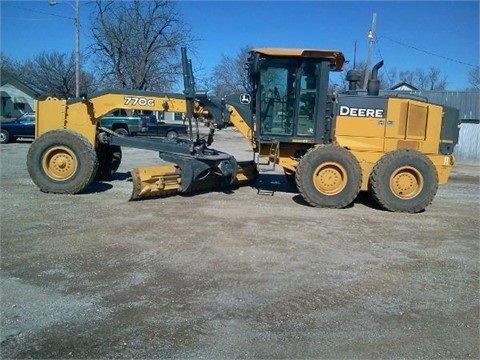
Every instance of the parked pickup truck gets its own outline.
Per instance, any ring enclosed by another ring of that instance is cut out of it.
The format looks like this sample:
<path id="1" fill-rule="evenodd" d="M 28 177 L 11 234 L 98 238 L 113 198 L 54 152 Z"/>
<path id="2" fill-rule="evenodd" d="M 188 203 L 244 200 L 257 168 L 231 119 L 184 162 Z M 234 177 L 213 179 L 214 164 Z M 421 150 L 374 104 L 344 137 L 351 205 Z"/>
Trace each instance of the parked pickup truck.
<path id="1" fill-rule="evenodd" d="M 100 126 L 110 129 L 120 135 L 127 136 L 138 136 L 142 135 L 167 137 L 172 139 L 183 135 L 187 135 L 187 126 L 182 124 L 168 123 L 161 121 L 157 121 L 157 117 L 154 115 L 143 115 L 128 116 L 123 110 L 118 110 L 113 113 L 101 118 L 100 122 Z"/>

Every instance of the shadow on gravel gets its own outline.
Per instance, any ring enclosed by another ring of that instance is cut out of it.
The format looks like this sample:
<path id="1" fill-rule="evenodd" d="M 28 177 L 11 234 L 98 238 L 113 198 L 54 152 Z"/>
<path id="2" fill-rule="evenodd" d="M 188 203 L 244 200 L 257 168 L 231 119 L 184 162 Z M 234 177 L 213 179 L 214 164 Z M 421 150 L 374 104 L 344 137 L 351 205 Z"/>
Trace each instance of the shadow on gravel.
<path id="1" fill-rule="evenodd" d="M 379 206 L 372 196 L 369 192 L 361 191 L 363 192 L 360 192 L 356 199 L 349 205 L 345 207 L 346 209 L 351 208 L 352 208 L 357 204 L 361 204 L 369 208 L 376 210 L 382 211 L 386 211 L 386 210 Z M 308 204 L 303 198 L 300 194 L 298 194 L 291 199 L 297 204 L 310 207 L 311 205 Z"/>
<path id="2" fill-rule="evenodd" d="M 116 172 L 116 173 L 112 175 L 112 180 L 118 180 L 122 181 L 130 179 L 131 181 L 131 174 L 128 170 L 128 172 Z"/>
<path id="3" fill-rule="evenodd" d="M 261 195 L 269 195 L 273 196 L 275 192 L 293 193 L 298 193 L 296 187 L 291 184 L 287 181 L 285 176 L 280 174 L 260 174 L 255 184 L 254 183 L 254 188 L 257 189 L 257 193 Z"/>
<path id="4" fill-rule="evenodd" d="M 361 191 L 355 200 L 349 205 L 344 208 L 352 208 L 357 204 L 361 204 L 367 207 L 376 210 L 385 211 L 387 211 L 378 205 L 378 204 L 370 193 L 365 191 Z M 311 205 L 306 202 L 300 194 L 296 195 L 291 199 L 297 204 L 310 207 Z"/>
<path id="5" fill-rule="evenodd" d="M 100 193 L 105 192 L 113 188 L 115 186 L 111 184 L 111 181 L 131 181 L 131 176 L 130 172 L 118 172 L 114 174 L 113 174 L 111 180 L 94 181 L 94 182 L 83 191 L 82 190 L 81 194 L 85 194 Z"/>
<path id="6" fill-rule="evenodd" d="M 365 191 L 361 191 L 353 203 L 353 206 L 358 203 L 359 204 L 365 205 L 365 206 L 373 209 L 383 211 L 387 211 L 381 207 L 375 200 L 370 192 Z"/>
<path id="7" fill-rule="evenodd" d="M 257 190 L 257 193 L 261 195 L 268 195 L 273 196 L 277 192 L 296 194 L 292 199 L 297 204 L 310 207 L 311 205 L 308 204 L 298 192 L 297 188 L 292 184 L 288 180 L 283 174 L 260 174 L 258 179 L 254 186 Z M 352 204 L 349 205 L 345 208 L 351 208 L 355 206 L 355 204 L 361 204 L 376 210 L 385 211 L 382 207 L 380 207 L 369 192 L 363 191 L 362 190 Z"/>
<path id="8" fill-rule="evenodd" d="M 100 193 L 105 192 L 113 188 L 113 185 L 109 183 L 103 182 L 94 182 L 83 191 L 79 194 L 87 194 Z"/>

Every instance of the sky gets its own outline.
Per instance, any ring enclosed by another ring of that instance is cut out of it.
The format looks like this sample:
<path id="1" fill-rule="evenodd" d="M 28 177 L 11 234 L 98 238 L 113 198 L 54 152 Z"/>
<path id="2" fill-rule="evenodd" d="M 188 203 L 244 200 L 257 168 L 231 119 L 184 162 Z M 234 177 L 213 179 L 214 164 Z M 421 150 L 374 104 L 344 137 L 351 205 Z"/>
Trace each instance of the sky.
<path id="1" fill-rule="evenodd" d="M 437 68 L 447 77 L 447 90 L 463 90 L 469 87 L 468 72 L 475 66 L 479 66 L 480 1 L 270 1 L 189 1 L 181 0 L 177 2 L 178 9 L 198 40 L 194 49 L 188 50 L 197 78 L 209 77 L 213 68 L 221 61 L 223 55 L 235 57 L 242 47 L 282 47 L 328 49 L 341 50 L 347 59 L 353 64 L 356 44 L 356 61 L 366 61 L 369 48 L 367 36 L 372 24 L 373 14 L 376 14 L 375 41 L 373 47 L 372 64 L 384 59 L 384 65 L 380 73 L 394 69 L 398 71 Z M 10 1 L 0 0 L 0 52 L 11 58 L 21 60 L 30 59 L 42 52 L 59 51 L 69 53 L 75 49 L 74 2 L 57 0 L 58 5 L 50 6 L 48 0 L 34 1 Z M 86 1 L 80 1 L 81 49 L 85 49 L 89 42 L 90 19 L 93 6 Z"/>

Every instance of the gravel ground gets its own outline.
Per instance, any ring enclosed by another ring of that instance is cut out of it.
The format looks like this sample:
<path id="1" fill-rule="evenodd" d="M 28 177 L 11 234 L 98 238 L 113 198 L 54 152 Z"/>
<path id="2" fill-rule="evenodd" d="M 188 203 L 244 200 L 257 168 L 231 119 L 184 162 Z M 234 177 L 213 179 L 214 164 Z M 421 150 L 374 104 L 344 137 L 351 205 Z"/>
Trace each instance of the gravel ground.
<path id="1" fill-rule="evenodd" d="M 379 210 L 369 195 L 361 194 L 350 208 L 340 210 L 318 209 L 307 206 L 279 172 L 261 173 L 257 186 L 133 202 L 128 201 L 131 191 L 129 172 L 133 167 L 161 162 L 156 153 L 124 148 L 124 159 L 114 181 L 92 185 L 87 193 L 73 196 L 41 193 L 29 178 L 25 162 L 30 141 L 1 145 L 1 358 L 180 358 L 184 359 L 335 358 L 379 359 L 392 358 L 479 358 L 479 182 L 480 166 L 457 165 L 448 184 L 440 187 L 433 204 L 420 214 L 398 214 Z M 251 156 L 247 142 L 232 128 L 217 132 L 214 147 L 232 153 L 240 160 L 249 160 Z"/>

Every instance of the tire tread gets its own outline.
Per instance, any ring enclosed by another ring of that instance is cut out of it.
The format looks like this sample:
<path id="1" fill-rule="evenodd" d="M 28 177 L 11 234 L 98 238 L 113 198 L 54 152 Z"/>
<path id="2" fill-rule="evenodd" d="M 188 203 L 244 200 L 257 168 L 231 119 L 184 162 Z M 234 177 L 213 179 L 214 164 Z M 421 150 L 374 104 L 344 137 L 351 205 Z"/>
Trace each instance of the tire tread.
<path id="1" fill-rule="evenodd" d="M 71 130 L 63 129 L 58 129 L 44 133 L 33 142 L 29 149 L 27 156 L 27 169 L 34 183 L 39 187 L 41 191 L 48 193 L 75 194 L 81 192 L 92 183 L 96 174 L 98 166 L 97 154 L 93 146 L 85 137 L 78 133 Z M 44 171 L 41 164 L 43 155 L 45 151 L 54 146 L 66 146 L 75 153 L 78 159 L 78 164 L 79 168 L 77 172 L 72 178 L 65 181 L 57 181 L 49 177 Z"/>
<path id="2" fill-rule="evenodd" d="M 438 187 L 438 175 L 434 165 L 428 157 L 418 151 L 411 149 L 398 149 L 387 153 L 375 164 L 369 179 L 369 189 L 377 203 L 386 210 L 394 212 L 398 212 L 417 213 L 424 210 L 433 200 L 436 194 Z M 418 196 L 412 199 L 406 200 L 398 199 L 390 190 L 388 180 L 392 171 L 404 165 L 413 166 L 422 173 L 424 180 L 424 187 Z M 419 166 L 426 168 L 427 174 L 420 171 Z"/>
<path id="3" fill-rule="evenodd" d="M 360 192 L 362 180 L 362 170 L 355 156 L 349 150 L 337 145 L 330 144 L 322 146 L 310 148 L 302 158 L 297 167 L 295 180 L 297 188 L 304 199 L 310 205 L 315 207 L 338 208 L 344 208 L 353 202 Z M 321 157 L 325 161 L 331 160 L 345 162 L 344 166 L 348 174 L 348 182 L 344 191 L 340 194 L 330 196 L 326 196 L 319 193 L 310 182 L 311 174 L 308 173 L 317 167 L 322 162 L 318 162 Z"/>

